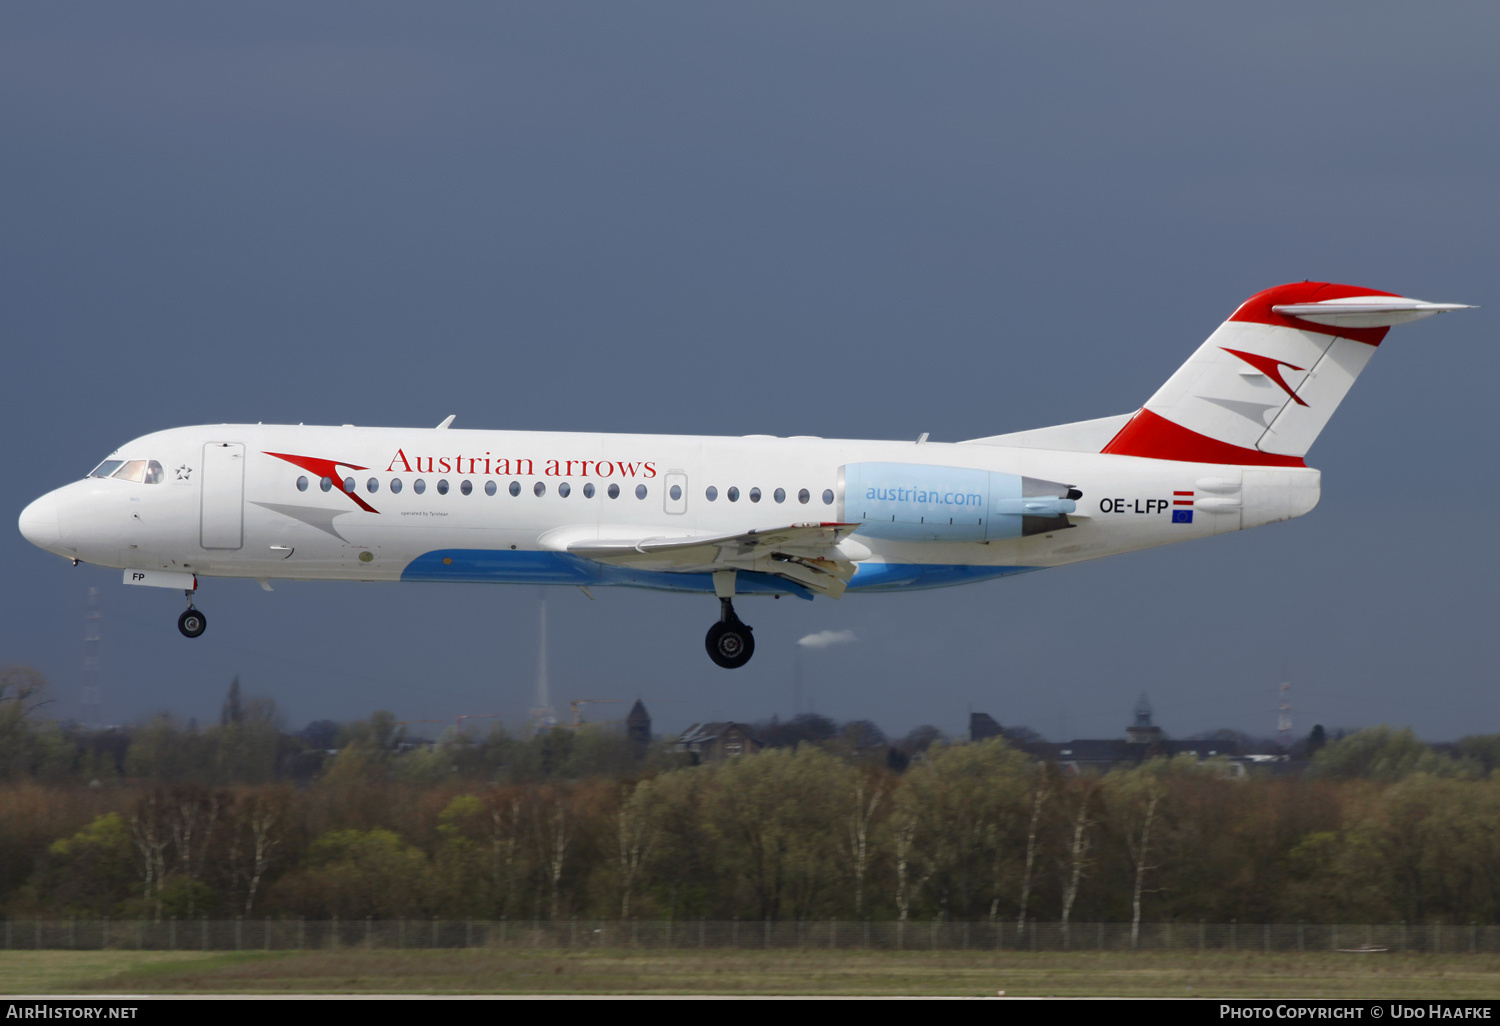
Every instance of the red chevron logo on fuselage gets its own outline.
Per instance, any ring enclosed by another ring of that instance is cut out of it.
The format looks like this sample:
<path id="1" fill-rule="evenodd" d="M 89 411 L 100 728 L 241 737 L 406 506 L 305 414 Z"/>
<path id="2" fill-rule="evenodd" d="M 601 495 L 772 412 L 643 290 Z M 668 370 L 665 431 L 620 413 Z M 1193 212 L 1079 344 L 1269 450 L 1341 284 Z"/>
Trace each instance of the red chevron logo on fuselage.
<path id="1" fill-rule="evenodd" d="M 378 514 L 376 510 L 346 486 L 343 477 L 338 468 L 343 467 L 353 470 L 366 470 L 366 467 L 320 458 L 271 452 L 264 452 L 264 454 L 283 460 L 307 471 L 319 479 L 328 479 L 331 483 L 331 487 L 339 490 L 365 511 Z"/>
<path id="2" fill-rule="evenodd" d="M 1281 387 L 1297 404 L 1304 406 L 1309 406 L 1282 378 L 1280 368 L 1284 366 L 1295 371 L 1303 371 L 1304 368 L 1273 358 L 1222 347 L 1221 349 L 1241 359 Z"/>

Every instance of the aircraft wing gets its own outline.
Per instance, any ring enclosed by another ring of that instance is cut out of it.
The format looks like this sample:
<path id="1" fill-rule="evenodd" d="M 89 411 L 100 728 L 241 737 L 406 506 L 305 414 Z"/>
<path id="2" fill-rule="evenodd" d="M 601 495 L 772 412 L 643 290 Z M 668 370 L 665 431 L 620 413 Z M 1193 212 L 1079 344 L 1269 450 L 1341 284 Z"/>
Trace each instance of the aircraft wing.
<path id="1" fill-rule="evenodd" d="M 837 550 L 838 543 L 859 528 L 857 523 L 802 523 L 780 528 L 705 538 L 654 538 L 614 541 L 586 540 L 569 544 L 566 549 L 570 554 L 608 564 L 661 572 L 697 573 L 732 570 L 773 574 L 834 598 L 841 596 L 856 570 L 855 563 Z"/>

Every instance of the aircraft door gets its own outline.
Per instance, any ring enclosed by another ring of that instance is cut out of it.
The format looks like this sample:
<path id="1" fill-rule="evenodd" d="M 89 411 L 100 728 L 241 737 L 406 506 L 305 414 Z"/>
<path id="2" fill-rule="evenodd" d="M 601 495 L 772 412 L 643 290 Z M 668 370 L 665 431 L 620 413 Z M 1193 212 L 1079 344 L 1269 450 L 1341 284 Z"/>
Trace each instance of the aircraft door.
<path id="1" fill-rule="evenodd" d="M 201 473 L 200 540 L 203 549 L 239 550 L 243 543 L 243 514 L 245 451 L 243 443 L 211 442 L 204 445 Z"/>
<path id="2" fill-rule="evenodd" d="M 667 514 L 679 515 L 686 512 L 688 479 L 686 474 L 680 471 L 667 471 L 664 476 L 663 482 L 664 494 L 664 509 Z"/>

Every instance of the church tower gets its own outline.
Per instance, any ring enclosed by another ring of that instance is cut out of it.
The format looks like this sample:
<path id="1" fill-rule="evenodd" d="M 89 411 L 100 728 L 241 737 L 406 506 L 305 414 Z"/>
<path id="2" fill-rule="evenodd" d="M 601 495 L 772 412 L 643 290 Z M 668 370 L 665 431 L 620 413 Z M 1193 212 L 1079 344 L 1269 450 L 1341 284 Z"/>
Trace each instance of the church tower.
<path id="1" fill-rule="evenodd" d="M 1143 691 L 1134 709 L 1134 723 L 1127 728 L 1127 739 L 1130 743 L 1143 744 L 1151 744 L 1162 739 L 1162 729 L 1152 724 L 1152 709 L 1145 693 Z"/>
<path id="2" fill-rule="evenodd" d="M 642 701 L 637 699 L 626 717 L 626 737 L 637 758 L 643 758 L 649 747 L 652 735 L 651 719 Z"/>

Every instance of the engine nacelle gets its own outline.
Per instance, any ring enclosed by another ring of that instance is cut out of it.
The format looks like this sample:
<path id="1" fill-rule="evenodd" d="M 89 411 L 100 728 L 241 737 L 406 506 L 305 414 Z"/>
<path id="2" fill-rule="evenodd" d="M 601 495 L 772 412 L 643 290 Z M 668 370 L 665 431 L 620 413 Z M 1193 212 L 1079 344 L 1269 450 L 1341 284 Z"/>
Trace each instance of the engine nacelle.
<path id="1" fill-rule="evenodd" d="M 922 464 L 872 463 L 846 464 L 842 469 L 844 484 L 844 521 L 861 523 L 860 535 L 891 540 L 973 542 L 1014 538 L 1073 527 L 1066 515 L 1075 511 L 1080 492 L 1068 485 L 1010 474 L 967 468 Z"/>

